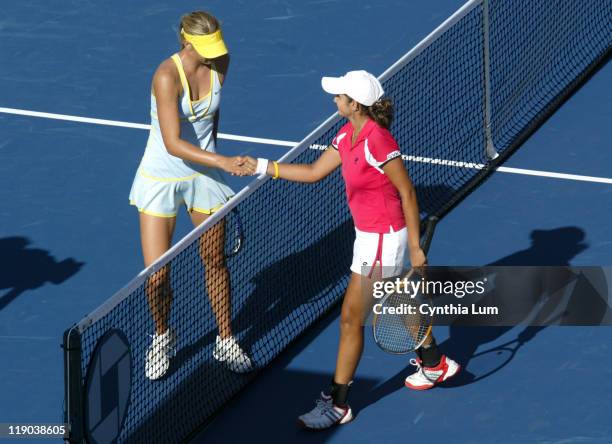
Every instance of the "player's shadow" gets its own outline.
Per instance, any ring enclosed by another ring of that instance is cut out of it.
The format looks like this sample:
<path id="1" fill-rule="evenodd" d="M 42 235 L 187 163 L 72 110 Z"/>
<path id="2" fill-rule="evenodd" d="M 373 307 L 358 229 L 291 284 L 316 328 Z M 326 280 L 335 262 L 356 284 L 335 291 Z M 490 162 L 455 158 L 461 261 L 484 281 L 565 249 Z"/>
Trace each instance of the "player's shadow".
<path id="1" fill-rule="evenodd" d="M 0 239 L 0 290 L 9 290 L 0 297 L 0 310 L 6 308 L 9 304 L 26 291 L 38 288 L 47 283 L 60 284 L 76 274 L 84 264 L 69 258 L 58 262 L 48 251 L 28 247 L 30 241 L 23 237 L 9 237 Z"/>
<path id="2" fill-rule="evenodd" d="M 517 327 L 509 326 L 464 326 L 460 318 L 449 327 L 449 338 L 440 344 L 440 349 L 461 364 L 464 369 L 455 377 L 439 387 L 455 387 L 472 383 L 494 374 L 510 363 L 520 348 L 535 337 L 546 326 L 528 326 L 521 329 L 515 339 L 476 354 L 477 349 L 486 344 L 495 341 Z M 530 247 L 494 261 L 488 266 L 569 266 L 570 261 L 578 254 L 588 248 L 583 229 L 576 227 L 562 227 L 549 230 L 534 230 L 531 234 L 531 243 Z M 414 372 L 415 368 L 409 365 L 370 392 L 364 399 L 361 408 L 365 408 L 390 394 L 404 387 L 404 380 L 407 375 Z M 596 291 L 583 286 L 576 289 L 565 310 L 578 310 L 586 298 L 599 298 L 600 294 Z M 531 290 L 533 294 L 521 295 L 523 307 L 517 309 L 526 316 L 537 306 L 543 293 L 551 289 L 536 288 Z M 480 358 L 488 360 L 482 371 L 472 372 L 470 361 L 475 358 Z M 597 319 L 592 318 L 587 321 L 596 324 L 610 310 L 604 302 L 596 314 Z M 592 300 L 588 303 L 598 304 Z M 510 304 L 517 301 L 506 301 Z"/>
<path id="3" fill-rule="evenodd" d="M 575 275 L 565 268 L 548 269 L 551 279 L 530 279 L 529 270 L 524 269 L 517 273 L 527 273 L 522 277 L 518 276 L 510 270 L 501 277 L 518 285 L 516 294 L 500 294 L 494 291 L 490 297 L 491 305 L 497 304 L 507 307 L 507 311 L 513 311 L 516 319 L 510 326 L 466 326 L 459 320 L 449 327 L 449 338 L 440 346 L 460 362 L 465 370 L 444 386 L 449 387 L 464 385 L 478 381 L 494 374 L 510 363 L 521 347 L 531 340 L 549 325 L 557 322 L 561 325 L 599 325 L 610 312 L 607 302 L 601 298 L 607 295 L 607 290 L 602 291 L 592 285 L 600 279 L 586 279 L 583 274 Z M 522 250 L 493 262 L 489 266 L 499 266 L 568 267 L 575 256 L 588 248 L 585 232 L 579 227 L 563 227 L 550 230 L 536 230 L 531 233 L 531 244 L 528 249 Z M 510 332 L 522 320 L 529 319 L 532 325 L 521 328 L 514 339 L 476 353 L 481 346 L 495 341 Z M 568 301 L 563 303 L 562 312 L 555 313 L 559 299 L 555 297 L 545 300 L 545 295 L 553 295 L 570 284 L 574 286 Z M 481 361 L 478 365 L 470 366 L 475 357 Z M 536 283 L 520 286 L 520 281 Z M 545 271 L 536 269 L 532 274 Z M 586 306 L 590 313 L 583 312 Z M 483 305 L 490 305 L 485 301 Z"/>

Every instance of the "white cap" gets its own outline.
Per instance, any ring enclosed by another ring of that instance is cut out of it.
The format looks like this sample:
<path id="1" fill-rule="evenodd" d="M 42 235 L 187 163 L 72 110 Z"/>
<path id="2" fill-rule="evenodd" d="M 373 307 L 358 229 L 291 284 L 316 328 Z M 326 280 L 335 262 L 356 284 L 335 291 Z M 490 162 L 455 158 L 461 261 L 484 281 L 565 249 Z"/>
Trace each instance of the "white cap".
<path id="1" fill-rule="evenodd" d="M 351 71 L 340 77 L 323 77 L 321 82 L 323 90 L 331 94 L 345 94 L 360 103 L 366 106 L 370 106 L 383 96 L 384 91 L 378 79 L 371 74 L 363 70 Z"/>

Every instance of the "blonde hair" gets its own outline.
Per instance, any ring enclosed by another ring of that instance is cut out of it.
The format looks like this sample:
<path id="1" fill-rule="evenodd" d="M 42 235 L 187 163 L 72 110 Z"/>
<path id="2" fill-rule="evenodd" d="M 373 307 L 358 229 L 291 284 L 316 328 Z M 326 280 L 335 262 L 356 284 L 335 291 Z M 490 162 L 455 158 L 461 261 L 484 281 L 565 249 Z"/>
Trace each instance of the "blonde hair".
<path id="1" fill-rule="evenodd" d="M 195 11 L 182 16 L 179 26 L 179 39 L 183 47 L 185 43 L 184 40 L 180 34 L 182 28 L 186 33 L 194 35 L 207 35 L 216 32 L 220 27 L 219 21 L 212 15 L 203 11 Z"/>

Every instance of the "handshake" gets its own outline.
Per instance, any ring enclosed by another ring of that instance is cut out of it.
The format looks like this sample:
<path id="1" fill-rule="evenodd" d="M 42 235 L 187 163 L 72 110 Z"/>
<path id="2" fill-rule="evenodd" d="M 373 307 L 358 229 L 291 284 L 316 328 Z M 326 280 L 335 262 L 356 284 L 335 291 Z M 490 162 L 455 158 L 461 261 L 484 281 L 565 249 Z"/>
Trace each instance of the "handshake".
<path id="1" fill-rule="evenodd" d="M 267 159 L 258 159 L 248 156 L 234 156 L 234 157 L 226 157 L 222 163 L 221 168 L 232 175 L 241 176 L 250 176 L 258 174 L 268 174 L 268 165 L 269 163 Z"/>

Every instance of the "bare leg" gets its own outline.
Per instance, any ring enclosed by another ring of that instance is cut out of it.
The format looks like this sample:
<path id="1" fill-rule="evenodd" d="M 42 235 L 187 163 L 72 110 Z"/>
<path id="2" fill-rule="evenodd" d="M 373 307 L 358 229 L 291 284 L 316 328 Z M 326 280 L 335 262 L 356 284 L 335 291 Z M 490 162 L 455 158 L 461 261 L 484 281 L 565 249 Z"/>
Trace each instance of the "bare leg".
<path id="1" fill-rule="evenodd" d="M 232 335 L 231 324 L 230 283 L 228 268 L 226 267 L 224 250 L 225 238 L 225 221 L 222 220 L 206 231 L 200 238 L 200 253 L 205 269 L 205 276 L 208 293 L 216 319 L 219 330 L 219 334 L 222 338 L 226 338 Z M 193 211 L 190 214 L 194 226 L 198 226 L 210 216 Z"/>
<path id="2" fill-rule="evenodd" d="M 145 267 L 147 267 L 167 251 L 170 247 L 173 232 L 175 226 L 176 218 L 164 218 L 140 213 L 140 221 L 141 241 Z M 170 287 L 169 274 L 169 266 L 166 266 L 149 276 L 145 288 L 152 316 L 156 326 L 156 332 L 158 335 L 164 333 L 168 328 L 168 317 L 169 319 L 172 300 L 172 292 Z"/>
<path id="3" fill-rule="evenodd" d="M 373 280 L 367 278 L 356 273 L 352 273 L 344 298 L 341 312 L 340 331 L 340 339 L 334 381 L 338 384 L 347 384 L 352 380 L 363 351 L 364 326 L 364 322 L 368 315 L 372 304 L 372 295 L 371 288 Z"/>

